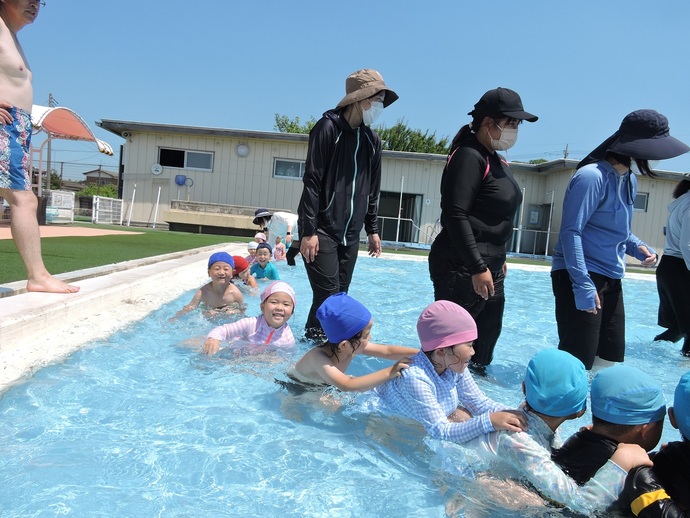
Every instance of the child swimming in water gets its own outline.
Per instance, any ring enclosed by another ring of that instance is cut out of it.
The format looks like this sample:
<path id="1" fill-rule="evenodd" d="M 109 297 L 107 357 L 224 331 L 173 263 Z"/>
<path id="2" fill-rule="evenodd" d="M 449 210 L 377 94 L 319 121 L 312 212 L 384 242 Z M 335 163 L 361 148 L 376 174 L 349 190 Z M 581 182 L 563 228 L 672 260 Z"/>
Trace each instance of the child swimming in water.
<path id="1" fill-rule="evenodd" d="M 253 276 L 257 279 L 279 280 L 280 279 L 278 271 L 274 264 L 270 262 L 272 250 L 269 244 L 265 243 L 260 243 L 257 248 L 256 255 L 256 263 L 251 266 L 250 271 Z"/>
<path id="2" fill-rule="evenodd" d="M 410 361 L 408 357 L 413 355 L 418 351 L 412 348 L 377 344 L 369 341 L 373 322 L 371 314 L 363 305 L 345 293 L 338 293 L 327 298 L 319 308 L 316 314 L 327 336 L 327 342 L 313 348 L 304 355 L 287 374 L 295 381 L 311 385 L 331 385 L 343 391 L 363 391 L 368 390 L 392 378 L 399 376 L 402 369 L 406 369 Z M 355 356 L 360 354 L 397 361 L 394 365 L 366 375 L 357 377 L 348 376 L 345 372 Z"/>
<path id="3" fill-rule="evenodd" d="M 276 281 L 268 285 L 260 295 L 261 302 L 260 306 L 262 314 L 257 317 L 248 317 L 232 323 L 216 327 L 206 337 L 203 347 L 203 354 L 214 355 L 220 348 L 223 341 L 242 340 L 248 342 L 279 347 L 286 347 L 294 345 L 295 340 L 288 322 L 293 313 L 296 302 L 294 291 L 286 282 Z"/>
<path id="4" fill-rule="evenodd" d="M 225 252 L 215 252 L 208 260 L 208 275 L 212 280 L 197 291 L 190 302 L 181 309 L 172 319 L 176 318 L 181 315 L 195 309 L 202 304 L 208 309 L 207 313 L 214 314 L 228 310 L 236 312 L 239 304 L 243 304 L 243 297 L 241 292 L 232 282 L 234 263 L 232 256 Z"/>
<path id="5" fill-rule="evenodd" d="M 258 285 L 255 278 L 251 275 L 249 264 L 246 259 L 240 256 L 232 256 L 235 264 L 233 271 L 233 281 L 240 283 L 240 285 L 250 290 L 254 290 L 258 291 Z"/>

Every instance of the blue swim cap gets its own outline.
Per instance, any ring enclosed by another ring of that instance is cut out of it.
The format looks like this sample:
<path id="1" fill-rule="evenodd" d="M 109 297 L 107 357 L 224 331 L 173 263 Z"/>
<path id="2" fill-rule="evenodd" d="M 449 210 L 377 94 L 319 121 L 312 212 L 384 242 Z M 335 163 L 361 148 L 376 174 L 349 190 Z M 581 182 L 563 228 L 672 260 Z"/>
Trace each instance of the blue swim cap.
<path id="1" fill-rule="evenodd" d="M 231 255 L 226 252 L 216 252 L 210 256 L 208 263 L 208 268 L 210 268 L 214 263 L 219 262 L 224 262 L 228 264 L 234 269 L 234 261 Z"/>
<path id="2" fill-rule="evenodd" d="M 344 340 L 348 340 L 356 335 L 368 325 L 371 320 L 371 314 L 366 307 L 345 293 L 338 293 L 328 297 L 322 304 L 316 312 L 316 316 L 325 332 L 329 342 L 337 344 Z"/>
<path id="3" fill-rule="evenodd" d="M 674 398 L 674 404 L 673 406 L 675 419 L 680 431 L 684 438 L 690 439 L 690 371 L 682 376 L 676 388 Z"/>
<path id="4" fill-rule="evenodd" d="M 556 349 L 545 349 L 535 354 L 529 362 L 524 379 L 526 399 L 530 407 L 541 414 L 554 417 L 565 417 L 583 410 L 586 406 L 588 387 L 588 380 L 585 368 L 581 361 L 569 353 Z"/>
<path id="5" fill-rule="evenodd" d="M 661 387 L 651 376 L 640 370 L 623 364 L 619 364 L 601 371 L 592 379 L 591 394 L 592 415 L 609 423 L 630 425 L 645 424 L 661 420 L 665 417 L 666 411 L 665 401 Z"/>
<path id="6" fill-rule="evenodd" d="M 259 243 L 257 247 L 257 251 L 261 249 L 267 249 L 271 255 L 272 253 L 272 248 L 268 243 L 262 242 L 263 243 Z"/>

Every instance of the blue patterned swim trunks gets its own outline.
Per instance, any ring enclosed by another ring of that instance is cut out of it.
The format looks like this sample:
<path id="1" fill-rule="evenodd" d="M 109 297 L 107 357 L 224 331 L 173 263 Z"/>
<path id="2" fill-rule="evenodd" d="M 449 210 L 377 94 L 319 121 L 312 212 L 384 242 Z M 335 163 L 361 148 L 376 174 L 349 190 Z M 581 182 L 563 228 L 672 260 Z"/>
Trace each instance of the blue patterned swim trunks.
<path id="1" fill-rule="evenodd" d="M 8 110 L 13 117 L 13 123 L 0 125 L 0 188 L 15 190 L 31 190 L 31 180 L 29 172 L 30 156 L 30 144 L 33 127 L 31 121 L 31 117 L 29 113 L 19 108 L 14 107 Z"/>

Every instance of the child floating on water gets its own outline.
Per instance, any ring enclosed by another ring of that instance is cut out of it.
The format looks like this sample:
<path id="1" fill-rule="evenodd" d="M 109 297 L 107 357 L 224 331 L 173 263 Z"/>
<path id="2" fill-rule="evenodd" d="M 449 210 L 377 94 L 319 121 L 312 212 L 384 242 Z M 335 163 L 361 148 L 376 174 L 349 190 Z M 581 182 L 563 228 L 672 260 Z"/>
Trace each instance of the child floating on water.
<path id="1" fill-rule="evenodd" d="M 294 346 L 295 340 L 288 322 L 293 313 L 296 303 L 294 291 L 286 282 L 275 281 L 268 285 L 260 295 L 261 302 L 260 306 L 262 314 L 257 317 L 250 317 L 242 319 L 236 322 L 216 327 L 207 335 L 203 347 L 203 354 L 213 355 L 218 351 L 223 341 L 231 341 L 237 339 L 252 343 L 282 347 Z"/>
<path id="2" fill-rule="evenodd" d="M 453 441 L 461 443 L 480 435 L 498 430 L 522 431 L 525 427 L 525 420 L 521 411 L 506 410 L 506 406 L 489 399 L 478 387 L 467 367 L 474 352 L 473 342 L 477 337 L 477 328 L 472 316 L 464 309 L 451 301 L 439 300 L 426 307 L 418 319 L 417 329 L 422 348 L 412 359 L 412 365 L 397 378 L 393 379 L 378 387 L 374 391 L 380 398 L 383 408 L 419 421 L 433 438 Z"/>
<path id="3" fill-rule="evenodd" d="M 208 273 L 211 281 L 196 292 L 191 301 L 176 314 L 174 318 L 195 309 L 201 304 L 208 308 L 211 314 L 227 310 L 236 311 L 239 304 L 243 302 L 243 295 L 232 282 L 234 263 L 232 256 L 225 252 L 218 252 L 211 255 L 208 262 Z"/>
<path id="4" fill-rule="evenodd" d="M 332 385 L 343 391 L 363 391 L 368 390 L 390 379 L 400 375 L 401 370 L 408 367 L 409 357 L 418 351 L 412 348 L 377 344 L 369 341 L 373 322 L 371 314 L 361 303 L 344 293 L 338 293 L 327 298 L 319 308 L 316 315 L 326 334 L 328 341 L 308 351 L 287 374 L 296 381 L 311 385 Z M 355 356 L 360 354 L 395 360 L 396 364 L 373 373 L 357 377 L 344 374 Z"/>
<path id="5" fill-rule="evenodd" d="M 277 268 L 270 261 L 272 253 L 272 250 L 270 245 L 266 243 L 259 243 L 256 253 L 256 263 L 251 266 L 250 273 L 257 279 L 279 280 L 279 274 Z"/>

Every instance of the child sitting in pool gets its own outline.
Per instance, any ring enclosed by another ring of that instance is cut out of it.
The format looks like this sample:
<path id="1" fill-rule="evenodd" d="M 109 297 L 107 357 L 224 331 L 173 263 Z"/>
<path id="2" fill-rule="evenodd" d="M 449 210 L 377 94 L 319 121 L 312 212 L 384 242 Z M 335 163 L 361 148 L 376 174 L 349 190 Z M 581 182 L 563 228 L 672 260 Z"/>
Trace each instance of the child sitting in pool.
<path id="1" fill-rule="evenodd" d="M 280 347 L 294 346 L 295 340 L 288 322 L 293 313 L 296 302 L 293 289 L 285 282 L 276 281 L 269 284 L 263 291 L 260 296 L 261 315 L 257 317 L 248 317 L 232 323 L 219 326 L 210 331 L 204 342 L 203 349 L 204 354 L 213 355 L 219 350 L 223 341 L 241 340 L 252 343 Z"/>
<path id="2" fill-rule="evenodd" d="M 282 242 L 282 236 L 276 236 L 275 240 L 275 244 L 273 253 L 273 257 L 275 261 L 282 261 L 286 259 L 286 246 Z"/>
<path id="3" fill-rule="evenodd" d="M 567 352 L 556 349 L 544 349 L 535 354 L 529 362 L 523 382 L 525 401 L 524 411 L 527 422 L 526 431 L 518 432 L 497 431 L 476 438 L 464 444 L 460 448 L 469 448 L 489 462 L 496 461 L 513 472 L 514 478 L 529 482 L 543 497 L 586 515 L 605 510 L 615 502 L 624 484 L 628 470 L 640 465 L 650 465 L 646 452 L 636 444 L 621 444 L 608 462 L 585 484 L 580 486 L 562 470 L 551 458 L 553 445 L 558 442 L 556 431 L 564 422 L 581 417 L 585 413 L 588 389 L 588 380 L 585 368 L 582 362 Z"/>
<path id="4" fill-rule="evenodd" d="M 250 266 L 254 264 L 256 261 L 256 252 L 258 245 L 257 241 L 252 241 L 247 244 L 247 248 L 248 254 L 245 258 Z"/>
<path id="5" fill-rule="evenodd" d="M 380 398 L 383 408 L 416 420 L 422 423 L 431 437 L 463 443 L 479 435 L 499 430 L 522 431 L 526 425 L 522 412 L 506 410 L 506 406 L 489 399 L 478 387 L 467 367 L 474 352 L 473 343 L 477 336 L 477 327 L 472 317 L 465 309 L 450 301 L 439 300 L 426 307 L 418 319 L 417 329 L 422 348 L 412 359 L 412 365 L 401 376 L 376 388 L 374 392 Z"/>
<path id="6" fill-rule="evenodd" d="M 232 256 L 234 261 L 233 276 L 233 281 L 250 290 L 258 290 L 258 285 L 255 279 L 250 272 L 250 267 L 246 259 L 240 256 Z"/>
<path id="7" fill-rule="evenodd" d="M 418 351 L 412 348 L 377 344 L 369 341 L 373 322 L 371 314 L 363 305 L 345 293 L 338 293 L 327 298 L 319 308 L 316 314 L 327 336 L 327 342 L 313 348 L 300 359 L 288 373 L 289 377 L 296 381 L 310 385 L 331 385 L 343 391 L 363 391 L 368 390 L 392 378 L 399 376 L 402 369 L 407 369 L 410 356 Z M 349 376 L 345 373 L 354 357 L 361 354 L 397 361 L 394 365 L 366 375 L 357 377 Z"/>
<path id="8" fill-rule="evenodd" d="M 216 252 L 210 256 L 208 263 L 208 275 L 212 280 L 197 291 L 190 302 L 181 309 L 173 318 L 193 310 L 202 304 L 207 308 L 207 313 L 213 315 L 219 312 L 235 312 L 239 311 L 239 305 L 243 303 L 243 295 L 231 281 L 235 264 L 232 256 L 225 252 Z"/>
<path id="9" fill-rule="evenodd" d="M 256 263 L 252 265 L 250 271 L 253 276 L 257 279 L 279 280 L 279 276 L 277 268 L 270 261 L 272 253 L 272 250 L 270 245 L 266 243 L 259 243 L 256 253 Z"/>

